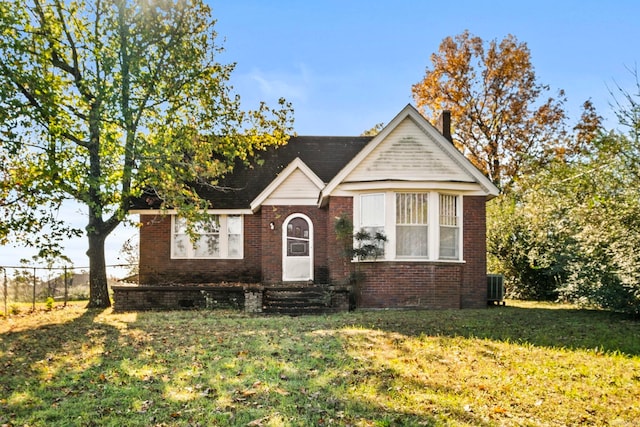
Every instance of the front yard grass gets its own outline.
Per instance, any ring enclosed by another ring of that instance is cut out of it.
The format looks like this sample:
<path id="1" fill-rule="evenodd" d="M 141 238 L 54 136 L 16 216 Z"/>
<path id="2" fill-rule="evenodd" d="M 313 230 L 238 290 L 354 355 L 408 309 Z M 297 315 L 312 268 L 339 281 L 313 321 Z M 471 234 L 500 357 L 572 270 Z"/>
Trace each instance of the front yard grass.
<path id="1" fill-rule="evenodd" d="M 492 426 L 635 425 L 640 419 L 640 322 L 602 311 L 579 310 L 571 306 L 511 302 L 507 306 L 478 310 L 415 311 L 363 311 L 327 316 L 279 317 L 250 316 L 230 311 L 149 312 L 114 314 L 110 310 L 94 311 L 72 303 L 64 309 L 0 318 L 0 425 L 19 426 L 315 426 L 390 426 L 403 425 Z"/>

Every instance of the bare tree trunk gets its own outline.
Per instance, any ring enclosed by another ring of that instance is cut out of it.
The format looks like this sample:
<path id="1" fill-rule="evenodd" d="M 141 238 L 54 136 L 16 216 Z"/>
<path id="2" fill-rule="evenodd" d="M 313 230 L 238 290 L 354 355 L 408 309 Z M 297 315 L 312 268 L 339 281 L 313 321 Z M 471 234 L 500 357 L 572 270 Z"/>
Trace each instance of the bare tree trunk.
<path id="1" fill-rule="evenodd" d="M 100 153 L 101 139 L 101 125 L 100 116 L 102 108 L 102 100 L 98 98 L 91 103 L 89 119 L 89 129 L 90 141 L 88 146 L 89 158 L 89 187 L 87 197 L 87 202 L 89 209 L 89 221 L 86 229 L 88 238 L 89 247 L 87 254 L 89 258 L 90 276 L 90 292 L 88 308 L 106 308 L 111 306 L 108 291 L 104 245 L 106 238 L 113 229 L 108 227 L 103 220 L 103 211 L 104 203 L 101 190 L 101 183 L 105 179 L 102 172 L 102 158 Z"/>
<path id="2" fill-rule="evenodd" d="M 102 232 L 94 230 L 89 230 L 88 233 L 89 248 L 87 254 L 89 258 L 90 274 L 90 296 L 88 308 L 106 308 L 111 306 L 108 289 L 105 255 L 105 243 L 106 235 Z"/>

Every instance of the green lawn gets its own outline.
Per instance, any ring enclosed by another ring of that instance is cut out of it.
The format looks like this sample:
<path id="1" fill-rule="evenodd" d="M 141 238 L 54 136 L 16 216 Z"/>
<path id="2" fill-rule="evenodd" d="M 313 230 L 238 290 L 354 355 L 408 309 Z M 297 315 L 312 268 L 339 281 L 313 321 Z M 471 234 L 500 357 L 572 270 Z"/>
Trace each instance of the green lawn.
<path id="1" fill-rule="evenodd" d="M 308 426 L 381 426 L 412 425 L 524 426 L 599 425 L 630 426 L 640 423 L 640 322 L 604 312 L 581 310 L 566 306 L 511 302 L 507 306 L 478 310 L 354 312 L 328 316 L 278 317 L 247 316 L 237 312 L 197 311 L 112 314 L 111 310 L 92 311 L 76 306 L 0 319 L 0 425 L 19 426 Z"/>

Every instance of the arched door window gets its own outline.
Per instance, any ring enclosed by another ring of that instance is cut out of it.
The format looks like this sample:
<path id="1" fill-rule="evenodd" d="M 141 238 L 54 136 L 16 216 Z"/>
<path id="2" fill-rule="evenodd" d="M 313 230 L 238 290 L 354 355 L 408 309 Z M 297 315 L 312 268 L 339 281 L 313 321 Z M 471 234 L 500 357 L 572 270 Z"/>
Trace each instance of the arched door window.
<path id="1" fill-rule="evenodd" d="M 313 280 L 313 226 L 311 220 L 306 215 L 300 214 L 294 214 L 285 219 L 283 230 L 283 281 L 300 281 Z"/>

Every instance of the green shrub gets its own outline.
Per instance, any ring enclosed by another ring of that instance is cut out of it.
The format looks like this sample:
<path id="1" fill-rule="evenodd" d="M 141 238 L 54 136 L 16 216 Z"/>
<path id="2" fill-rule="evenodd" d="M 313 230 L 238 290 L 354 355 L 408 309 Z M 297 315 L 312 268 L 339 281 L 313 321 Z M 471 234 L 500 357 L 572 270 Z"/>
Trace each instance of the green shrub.
<path id="1" fill-rule="evenodd" d="M 588 262 L 581 262 L 570 266 L 571 273 L 568 279 L 559 290 L 559 300 L 575 303 L 584 306 L 589 306 L 629 314 L 636 317 L 640 317 L 640 286 L 631 277 L 627 280 L 613 267 L 607 265 L 607 259 Z"/>

